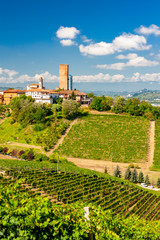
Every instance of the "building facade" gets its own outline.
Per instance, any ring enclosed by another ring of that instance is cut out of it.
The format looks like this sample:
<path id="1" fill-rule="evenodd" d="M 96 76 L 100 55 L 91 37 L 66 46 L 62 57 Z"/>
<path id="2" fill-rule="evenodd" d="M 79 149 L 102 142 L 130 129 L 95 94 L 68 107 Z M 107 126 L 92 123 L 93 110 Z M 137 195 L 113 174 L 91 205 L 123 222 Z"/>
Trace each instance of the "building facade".
<path id="1" fill-rule="evenodd" d="M 38 103 L 42 103 L 53 104 L 55 101 L 59 96 L 59 95 L 56 91 L 52 90 L 36 89 L 29 89 L 31 90 L 26 90 L 25 93 L 26 96 L 30 96 L 35 99 L 35 102 Z"/>
<path id="2" fill-rule="evenodd" d="M 25 90 L 13 89 L 9 89 L 6 91 L 4 91 L 4 100 L 3 101 L 5 102 L 2 102 L 6 105 L 9 105 L 12 99 L 12 98 L 17 97 L 18 97 L 22 94 L 25 94 Z"/>

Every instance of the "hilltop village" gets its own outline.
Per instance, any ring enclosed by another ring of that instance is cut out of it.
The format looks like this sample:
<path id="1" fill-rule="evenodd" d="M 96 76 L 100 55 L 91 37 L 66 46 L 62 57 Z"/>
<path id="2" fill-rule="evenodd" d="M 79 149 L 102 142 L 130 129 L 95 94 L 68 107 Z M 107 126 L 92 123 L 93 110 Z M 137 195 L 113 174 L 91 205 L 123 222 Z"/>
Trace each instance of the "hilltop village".
<path id="1" fill-rule="evenodd" d="M 76 102 L 78 103 L 85 104 L 90 104 L 92 99 L 88 98 L 87 99 L 87 94 L 83 92 L 79 92 L 79 90 L 74 90 L 72 89 L 73 83 L 73 79 L 71 75 L 69 75 L 69 65 L 67 64 L 60 64 L 59 67 L 59 87 L 56 88 L 56 90 L 49 89 L 45 89 L 43 82 L 43 78 L 41 76 L 39 79 L 39 84 L 37 83 L 33 83 L 28 85 L 26 90 L 13 89 L 9 89 L 5 91 L 0 91 L 0 104 L 9 105 L 11 101 L 11 99 L 15 97 L 19 97 L 20 95 L 25 94 L 26 96 L 30 96 L 35 99 L 36 104 L 37 103 L 41 103 L 54 104 L 56 100 L 60 97 L 64 100 L 68 99 L 71 94 L 74 94 Z"/>

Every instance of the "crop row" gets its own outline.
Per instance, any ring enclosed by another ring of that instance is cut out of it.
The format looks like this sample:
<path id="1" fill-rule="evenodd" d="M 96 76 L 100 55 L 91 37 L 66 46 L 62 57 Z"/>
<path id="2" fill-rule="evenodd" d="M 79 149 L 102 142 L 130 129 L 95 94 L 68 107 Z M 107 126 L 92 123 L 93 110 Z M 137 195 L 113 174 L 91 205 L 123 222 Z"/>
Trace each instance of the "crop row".
<path id="1" fill-rule="evenodd" d="M 147 156 L 148 143 L 148 139 L 149 121 L 143 118 L 138 117 L 119 116 L 111 115 L 101 116 L 89 115 L 82 118 L 78 120 L 77 124 L 73 125 L 71 129 L 66 137 L 63 142 L 56 151 L 63 155 L 72 157 L 94 159 L 110 159 L 111 152 L 113 152 L 113 161 L 130 162 L 145 161 Z"/>
<path id="2" fill-rule="evenodd" d="M 6 174 L 13 177 L 15 179 L 21 179 L 32 188 L 37 189 L 37 191 L 42 191 L 52 198 L 57 203 L 61 202 L 65 204 L 69 203 L 73 203 L 77 201 L 82 200 L 87 203 L 91 202 L 97 205 L 99 205 L 105 210 L 112 209 L 115 214 L 119 213 L 128 216 L 131 214 L 136 214 L 142 218 L 151 219 L 158 219 L 159 217 L 156 212 L 160 210 L 160 198 L 155 195 L 147 190 L 143 190 L 137 187 L 126 183 L 103 178 L 104 177 L 92 176 L 67 172 L 58 172 L 54 170 L 24 170 L 18 171 L 13 169 L 11 170 L 7 170 Z"/>

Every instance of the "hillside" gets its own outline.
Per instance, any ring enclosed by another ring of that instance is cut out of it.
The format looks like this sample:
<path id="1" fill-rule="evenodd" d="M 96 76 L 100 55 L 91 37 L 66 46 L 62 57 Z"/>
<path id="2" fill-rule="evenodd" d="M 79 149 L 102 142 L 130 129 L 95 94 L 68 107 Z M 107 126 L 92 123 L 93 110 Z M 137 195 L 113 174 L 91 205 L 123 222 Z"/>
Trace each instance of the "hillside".
<path id="1" fill-rule="evenodd" d="M 71 129 L 69 133 L 64 140 L 57 150 L 57 152 L 63 155 L 70 157 L 109 160 L 112 152 L 113 156 L 113 161 L 118 162 L 145 162 L 147 159 L 148 143 L 149 121 L 141 117 L 137 117 L 118 115 L 89 115 L 79 119 L 77 123 Z"/>
<path id="2" fill-rule="evenodd" d="M 58 173 L 56 170 L 58 164 L 48 164 L 48 168 L 44 168 L 45 163 L 42 165 L 35 161 L 33 166 L 29 161 L 5 160 L 0 160 L 0 165 L 2 174 L 0 177 L 0 200 L 1 198 L 0 213 L 4 212 L 0 216 L 0 229 L 1 239 L 16 239 L 24 237 L 28 240 L 32 238 L 35 239 L 59 239 L 90 239 L 89 233 L 93 235 L 97 240 L 110 239 L 144 239 L 147 235 L 147 239 L 154 240 L 159 239 L 160 234 L 159 230 L 160 222 L 160 195 L 149 190 L 145 190 L 130 183 L 110 176 L 109 175 L 79 168 L 70 163 L 66 162 L 60 163 Z M 85 220 L 83 207 L 90 206 L 89 222 Z M 91 227 L 88 229 L 88 223 Z M 30 164 L 32 165 L 32 169 L 30 168 Z"/>

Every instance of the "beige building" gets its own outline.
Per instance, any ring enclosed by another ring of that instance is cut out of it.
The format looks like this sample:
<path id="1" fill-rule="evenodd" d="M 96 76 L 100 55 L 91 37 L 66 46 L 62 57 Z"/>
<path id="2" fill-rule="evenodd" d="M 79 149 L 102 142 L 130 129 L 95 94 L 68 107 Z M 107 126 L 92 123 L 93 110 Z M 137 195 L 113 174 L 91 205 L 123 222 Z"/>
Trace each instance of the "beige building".
<path id="1" fill-rule="evenodd" d="M 30 84 L 27 86 L 27 90 L 36 89 L 45 89 L 45 87 L 43 85 L 43 79 L 41 76 L 39 79 L 39 84 L 35 83 Z"/>
<path id="2" fill-rule="evenodd" d="M 25 90 L 13 89 L 9 89 L 6 91 L 4 91 L 4 103 L 5 105 L 9 105 L 12 99 L 12 98 L 17 97 L 18 97 L 22 94 L 25 94 Z"/>
<path id="3" fill-rule="evenodd" d="M 67 64 L 59 64 L 59 88 L 61 89 L 68 90 L 69 88 L 68 84 L 69 78 L 69 65 Z"/>

